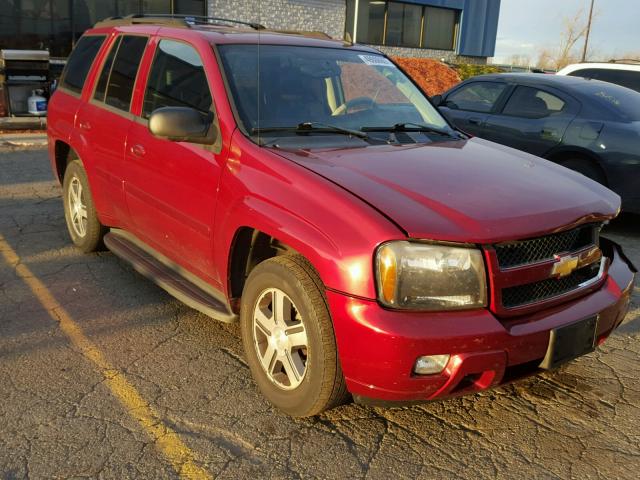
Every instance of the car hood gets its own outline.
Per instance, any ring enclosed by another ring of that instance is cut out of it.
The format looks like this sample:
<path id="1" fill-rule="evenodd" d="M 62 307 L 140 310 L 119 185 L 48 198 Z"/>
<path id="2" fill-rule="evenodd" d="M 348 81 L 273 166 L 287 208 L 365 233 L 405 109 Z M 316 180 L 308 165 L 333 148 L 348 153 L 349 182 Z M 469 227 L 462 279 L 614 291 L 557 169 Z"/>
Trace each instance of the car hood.
<path id="1" fill-rule="evenodd" d="M 478 138 L 468 140 L 448 141 L 429 144 L 389 145 L 352 148 L 295 149 L 273 147 L 273 151 L 343 187 L 372 206 L 395 223 L 410 237 L 473 243 L 490 243 L 529 237 L 564 229 L 571 225 L 613 218 L 619 210 L 620 198 L 612 191 L 581 175 L 543 159 Z"/>

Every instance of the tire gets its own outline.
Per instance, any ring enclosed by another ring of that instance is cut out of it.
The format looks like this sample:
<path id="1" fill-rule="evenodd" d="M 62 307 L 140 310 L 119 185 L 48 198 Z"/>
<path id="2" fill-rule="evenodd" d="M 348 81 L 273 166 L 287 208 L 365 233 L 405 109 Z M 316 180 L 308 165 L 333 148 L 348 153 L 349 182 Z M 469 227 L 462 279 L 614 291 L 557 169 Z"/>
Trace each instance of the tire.
<path id="1" fill-rule="evenodd" d="M 92 197 L 90 188 L 84 168 L 79 160 L 73 160 L 67 167 L 64 175 L 63 186 L 63 199 L 65 218 L 70 237 L 75 246 L 85 253 L 93 252 L 102 249 L 102 241 L 107 229 L 99 221 Z M 78 198 L 78 191 L 82 209 L 78 210 L 74 205 L 78 205 L 74 198 Z"/>
<path id="2" fill-rule="evenodd" d="M 591 160 L 578 158 L 572 158 L 570 159 L 560 161 L 559 164 L 565 167 L 575 171 L 603 185 L 606 185 L 606 180 L 602 171 L 598 165 L 594 164 Z"/>
<path id="3" fill-rule="evenodd" d="M 293 417 L 306 417 L 315 415 L 346 402 L 349 397 L 339 360 L 333 327 L 321 280 L 309 262 L 301 255 L 286 255 L 265 260 L 254 268 L 247 280 L 242 297 L 240 317 L 242 337 L 245 353 L 253 377 L 262 394 L 276 407 Z M 273 313 L 273 305 L 277 298 L 282 298 L 282 311 L 287 312 L 278 319 Z M 259 312 L 263 312 L 265 324 L 271 322 L 268 328 L 256 322 Z M 303 341 L 295 342 L 294 338 L 304 338 L 305 348 L 300 347 Z M 286 369 L 287 358 L 292 359 Z M 270 359 L 263 363 L 261 357 Z M 295 369 L 297 375 L 289 375 Z M 271 330 L 271 337 L 265 334 Z M 269 367 L 262 365 L 268 363 Z"/>

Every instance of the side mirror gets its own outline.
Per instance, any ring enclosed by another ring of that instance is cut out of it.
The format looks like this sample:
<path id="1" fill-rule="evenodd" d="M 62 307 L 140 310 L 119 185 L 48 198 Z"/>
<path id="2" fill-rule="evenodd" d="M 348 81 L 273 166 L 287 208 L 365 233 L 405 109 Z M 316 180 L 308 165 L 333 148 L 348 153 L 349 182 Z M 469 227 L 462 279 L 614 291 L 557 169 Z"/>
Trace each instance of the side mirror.
<path id="1" fill-rule="evenodd" d="M 216 136 L 214 132 L 210 132 L 213 122 L 213 113 L 206 114 L 192 108 L 186 107 L 164 107 L 153 111 L 149 119 L 148 127 L 150 132 L 155 136 L 163 138 L 172 141 L 181 141 L 202 144 L 215 144 Z"/>
<path id="2" fill-rule="evenodd" d="M 442 104 L 443 96 L 438 94 L 431 97 L 431 100 L 433 104 L 437 107 L 441 106 Z"/>

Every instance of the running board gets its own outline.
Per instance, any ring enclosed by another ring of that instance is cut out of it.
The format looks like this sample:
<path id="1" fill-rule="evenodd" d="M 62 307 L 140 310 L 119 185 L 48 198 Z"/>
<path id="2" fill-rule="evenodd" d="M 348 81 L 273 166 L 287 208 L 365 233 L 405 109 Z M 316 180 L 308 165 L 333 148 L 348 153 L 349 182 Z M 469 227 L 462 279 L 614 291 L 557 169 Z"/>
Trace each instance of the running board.
<path id="1" fill-rule="evenodd" d="M 120 229 L 112 229 L 104 238 L 104 242 L 111 252 L 131 264 L 136 271 L 147 277 L 170 294 L 190 307 L 214 319 L 227 323 L 235 322 L 238 318 L 230 309 L 220 292 L 153 249 L 131 234 Z"/>

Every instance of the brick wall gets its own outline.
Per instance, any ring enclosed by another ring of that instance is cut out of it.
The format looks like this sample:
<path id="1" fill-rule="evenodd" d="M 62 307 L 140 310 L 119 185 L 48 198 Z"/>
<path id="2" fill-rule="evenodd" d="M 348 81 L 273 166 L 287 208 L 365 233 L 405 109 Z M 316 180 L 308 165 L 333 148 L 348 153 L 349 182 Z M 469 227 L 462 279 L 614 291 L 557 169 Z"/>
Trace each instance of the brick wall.
<path id="1" fill-rule="evenodd" d="M 455 51 L 426 49 L 403 47 L 398 47 L 380 46 L 372 45 L 372 47 L 381 51 L 390 56 L 424 58 L 432 58 L 440 60 L 444 59 L 445 62 L 452 63 L 486 64 L 488 59 L 484 57 L 474 57 L 457 55 Z"/>
<path id="2" fill-rule="evenodd" d="M 345 0 L 209 0 L 209 15 L 261 23 L 269 28 L 280 29 L 316 31 L 321 31 L 339 39 L 343 38 L 345 27 Z"/>
<path id="3" fill-rule="evenodd" d="M 268 28 L 290 30 L 322 31 L 337 39 L 342 39 L 345 31 L 346 9 L 345 0 L 209 0 L 208 7 L 210 16 L 214 16 L 261 23 Z M 486 64 L 487 59 L 482 57 L 469 57 L 459 56 L 453 51 L 447 51 L 398 47 L 373 46 L 391 56 L 445 59 L 448 63 L 460 63 Z"/>

